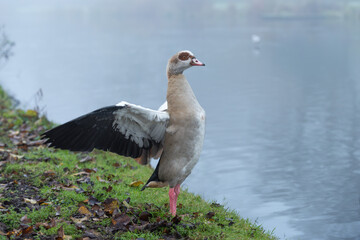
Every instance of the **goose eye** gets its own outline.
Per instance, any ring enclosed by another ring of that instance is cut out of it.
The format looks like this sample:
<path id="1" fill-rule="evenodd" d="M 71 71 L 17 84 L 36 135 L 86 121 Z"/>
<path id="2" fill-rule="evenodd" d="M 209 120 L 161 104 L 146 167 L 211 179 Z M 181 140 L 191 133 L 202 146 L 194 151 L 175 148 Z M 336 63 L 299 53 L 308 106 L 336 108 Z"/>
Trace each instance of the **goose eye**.
<path id="1" fill-rule="evenodd" d="M 179 55 L 179 59 L 183 61 L 188 59 L 189 58 L 189 54 L 185 52 L 180 54 Z"/>

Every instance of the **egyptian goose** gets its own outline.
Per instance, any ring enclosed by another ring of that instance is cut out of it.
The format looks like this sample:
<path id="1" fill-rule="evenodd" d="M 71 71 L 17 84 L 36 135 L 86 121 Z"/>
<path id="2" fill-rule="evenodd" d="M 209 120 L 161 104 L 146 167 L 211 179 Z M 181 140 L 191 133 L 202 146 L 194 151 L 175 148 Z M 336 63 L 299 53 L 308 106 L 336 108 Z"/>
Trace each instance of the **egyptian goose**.
<path id="1" fill-rule="evenodd" d="M 200 157 L 205 131 L 205 113 L 196 98 L 188 82 L 182 72 L 193 66 L 206 66 L 201 62 L 189 51 L 181 51 L 170 58 L 167 67 L 168 88 L 167 93 L 167 101 L 157 111 L 125 102 L 121 102 L 116 105 L 102 108 L 58 126 L 42 134 L 42 138 L 52 147 L 77 151 L 91 151 L 95 148 L 116 153 L 120 155 L 137 158 L 140 163 L 145 164 L 152 158 L 160 158 L 154 172 L 142 189 L 156 187 L 164 187 L 169 185 L 170 212 L 175 217 L 177 200 L 180 190 L 180 186 L 189 175 Z"/>

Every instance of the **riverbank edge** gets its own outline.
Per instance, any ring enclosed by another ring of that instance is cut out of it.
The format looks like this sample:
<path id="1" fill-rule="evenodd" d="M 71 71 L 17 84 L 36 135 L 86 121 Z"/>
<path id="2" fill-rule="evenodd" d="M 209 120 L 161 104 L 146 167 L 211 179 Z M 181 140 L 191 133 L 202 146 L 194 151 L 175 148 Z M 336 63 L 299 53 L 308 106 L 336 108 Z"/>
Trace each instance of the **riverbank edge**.
<path id="1" fill-rule="evenodd" d="M 272 232 L 264 230 L 261 226 L 240 217 L 236 212 L 216 203 L 203 200 L 200 196 L 183 189 L 179 197 L 178 212 L 179 216 L 174 218 L 168 213 L 168 201 L 167 188 L 159 189 L 149 189 L 140 193 L 141 184 L 151 175 L 152 169 L 138 164 L 132 159 L 119 156 L 108 152 L 96 151 L 86 154 L 48 148 L 39 142 L 39 134 L 56 125 L 32 110 L 15 109 L 10 98 L 0 85 L 0 239 L 21 239 L 25 238 L 36 239 L 197 239 L 277 239 Z"/>

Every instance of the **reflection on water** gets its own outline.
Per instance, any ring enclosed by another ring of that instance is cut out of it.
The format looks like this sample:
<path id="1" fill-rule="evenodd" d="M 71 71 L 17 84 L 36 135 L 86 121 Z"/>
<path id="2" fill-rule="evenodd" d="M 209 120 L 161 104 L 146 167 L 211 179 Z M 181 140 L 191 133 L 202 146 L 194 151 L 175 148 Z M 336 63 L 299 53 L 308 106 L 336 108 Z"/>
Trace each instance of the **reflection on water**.
<path id="1" fill-rule="evenodd" d="M 63 122 L 94 109 L 124 100 L 154 108 L 159 106 L 165 99 L 166 89 L 165 66 L 169 56 L 181 49 L 190 49 L 206 64 L 206 68 L 188 70 L 186 74 L 207 114 L 207 135 L 201 160 L 185 184 L 191 191 L 204 195 L 207 199 L 225 202 L 243 216 L 255 220 L 281 237 L 308 239 L 360 239 L 360 118 L 359 114 L 360 94 L 360 28 L 340 22 L 307 21 L 303 22 L 285 22 L 267 21 L 224 25 L 220 28 L 210 25 L 194 26 L 188 21 L 175 30 L 171 28 L 171 19 L 162 27 L 143 32 L 145 28 L 131 28 L 131 20 L 125 28 L 122 18 L 112 15 L 97 22 L 90 5 L 82 14 L 71 14 L 67 11 L 38 12 L 34 14 L 9 8 L 6 13 L 0 15 L 0 22 L 5 24 L 8 35 L 16 42 L 15 55 L 0 75 L 0 82 L 25 104 L 38 89 L 43 89 L 48 116 L 55 121 Z M 261 40 L 256 47 L 250 38 L 254 34 L 261 36 Z"/>

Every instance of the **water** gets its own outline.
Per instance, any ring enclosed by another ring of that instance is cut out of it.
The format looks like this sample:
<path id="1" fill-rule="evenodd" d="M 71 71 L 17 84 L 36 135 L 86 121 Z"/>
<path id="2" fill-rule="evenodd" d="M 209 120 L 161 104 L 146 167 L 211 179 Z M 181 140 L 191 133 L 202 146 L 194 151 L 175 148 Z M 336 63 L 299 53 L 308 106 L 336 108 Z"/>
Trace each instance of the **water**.
<path id="1" fill-rule="evenodd" d="M 20 6 L 15 3 L 0 4 L 0 22 L 6 26 L 6 32 L 16 43 L 15 54 L 0 72 L 0 84 L 22 102 L 22 107 L 33 107 L 35 93 L 41 88 L 45 97 L 37 104 L 45 108 L 49 118 L 61 123 L 98 108 L 116 103 L 123 100 L 148 107 L 156 108 L 164 102 L 166 93 L 166 80 L 165 69 L 168 58 L 178 50 L 189 49 L 202 61 L 206 63 L 206 67 L 187 70 L 186 75 L 207 115 L 207 130 L 203 153 L 199 163 L 184 184 L 191 191 L 199 194 L 210 200 L 218 201 L 239 212 L 241 216 L 255 220 L 269 230 L 275 229 L 276 235 L 290 239 L 360 239 L 360 67 L 360 28 L 342 21 L 319 20 L 313 21 L 261 21 L 249 22 L 207 19 L 192 14 L 201 6 L 196 6 L 183 16 L 162 14 L 155 8 L 149 5 L 138 10 L 136 4 L 126 6 L 122 5 L 104 6 L 93 0 L 85 7 L 78 1 L 69 2 L 63 5 L 41 1 L 36 4 L 27 4 L 25 0 Z M 253 33 L 261 36 L 261 42 L 256 46 L 251 40 Z M 177 3 L 181 13 L 188 9 L 183 3 Z"/>

